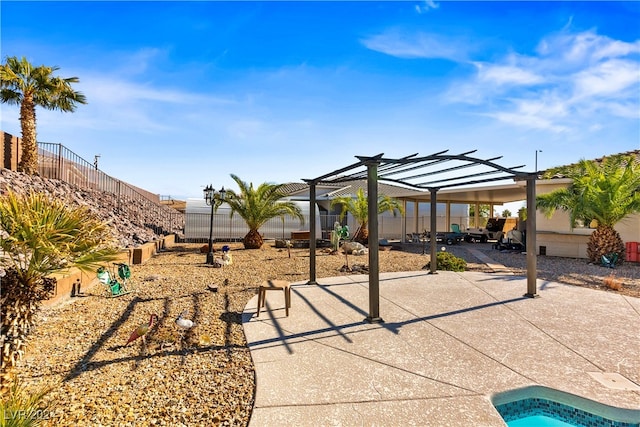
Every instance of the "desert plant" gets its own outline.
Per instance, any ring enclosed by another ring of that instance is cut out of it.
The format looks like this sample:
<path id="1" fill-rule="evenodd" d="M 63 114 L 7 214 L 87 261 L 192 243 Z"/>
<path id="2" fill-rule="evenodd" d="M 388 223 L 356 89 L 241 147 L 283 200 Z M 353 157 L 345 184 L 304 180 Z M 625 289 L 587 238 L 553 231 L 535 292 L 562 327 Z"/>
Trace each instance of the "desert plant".
<path id="1" fill-rule="evenodd" d="M 232 173 L 231 176 L 238 185 L 241 192 L 237 193 L 232 190 L 227 190 L 227 199 L 225 199 L 231 209 L 231 216 L 237 214 L 242 217 L 249 228 L 249 232 L 245 236 L 243 240 L 243 244 L 246 249 L 258 249 L 262 247 L 263 239 L 259 232 L 259 228 L 270 219 L 287 215 L 299 218 L 301 224 L 304 224 L 304 217 L 300 209 L 294 202 L 281 200 L 286 196 L 280 191 L 284 184 L 276 184 L 262 183 L 255 189 L 252 182 L 248 184 Z"/>
<path id="2" fill-rule="evenodd" d="M 640 167 L 635 156 L 625 155 L 613 155 L 598 161 L 581 160 L 578 164 L 548 170 L 543 177 L 550 178 L 560 175 L 572 179 L 571 183 L 568 187 L 538 196 L 536 200 L 537 206 L 547 217 L 551 217 L 558 208 L 569 213 L 571 226 L 575 227 L 578 221 L 588 224 L 595 223 L 597 228 L 590 236 L 587 247 L 587 255 L 591 263 L 599 263 L 602 256 L 612 253 L 618 253 L 618 265 L 624 261 L 625 246 L 619 234 L 614 228 L 616 224 L 632 214 L 640 212 Z"/>
<path id="3" fill-rule="evenodd" d="M 604 283 L 607 288 L 612 290 L 619 291 L 623 288 L 623 284 L 621 279 L 617 278 L 613 273 L 604 278 Z"/>
<path id="4" fill-rule="evenodd" d="M 14 381 L 10 389 L 2 398 L 0 402 L 0 426 L 13 427 L 34 427 L 45 424 L 49 420 L 53 407 L 53 403 L 45 401 L 45 397 L 52 389 L 52 387 L 47 387 L 33 393 L 30 393 L 25 389 L 19 385 L 17 381 Z"/>
<path id="5" fill-rule="evenodd" d="M 436 254 L 436 265 L 438 270 L 449 271 L 462 272 L 466 270 L 466 265 L 467 265 L 465 260 L 456 256 L 449 252 L 441 251 Z M 424 269 L 431 269 L 430 262 L 425 265 Z"/>
<path id="6" fill-rule="evenodd" d="M 368 223 L 369 219 L 368 204 L 368 199 L 363 189 L 358 189 L 355 198 L 351 196 L 345 196 L 339 197 L 331 201 L 331 207 L 341 204 L 342 208 L 340 215 L 341 221 L 347 213 L 351 213 L 359 226 L 353 236 L 354 241 L 364 244 L 368 244 Z M 395 217 L 398 211 L 401 215 L 405 213 L 400 201 L 385 195 L 380 195 L 377 202 L 378 210 L 377 214 L 385 212 L 392 212 Z"/>
<path id="7" fill-rule="evenodd" d="M 49 67 L 43 65 L 36 67 L 29 63 L 26 58 L 7 57 L 5 64 L 0 65 L 0 102 L 19 106 L 22 137 L 22 154 L 19 165 L 19 171 L 32 175 L 37 173 L 38 159 L 36 128 L 36 105 L 51 110 L 59 110 L 65 112 L 74 112 L 77 103 L 86 104 L 86 99 L 83 94 L 72 89 L 71 84 L 79 81 L 77 77 L 64 78 L 52 76 L 53 72 L 57 71 L 59 67 Z"/>
<path id="8" fill-rule="evenodd" d="M 46 299 L 55 285 L 55 280 L 47 276 L 53 273 L 76 267 L 86 271 L 94 271 L 103 262 L 115 259 L 117 251 L 114 244 L 113 235 L 107 225 L 91 215 L 86 207 L 69 208 L 61 199 L 51 200 L 45 194 L 32 192 L 21 196 L 10 192 L 0 198 L 0 249 L 3 255 L 0 259 L 0 268 L 4 273 L 0 303 L 2 313 L 1 326 L 1 354 L 0 377 L 3 381 L 0 392 L 5 392 L 12 369 L 23 354 L 27 338 L 34 323 L 34 317 L 42 300 Z"/>
<path id="9" fill-rule="evenodd" d="M 519 208 L 518 213 L 519 222 L 520 221 L 526 221 L 527 219 L 527 208 L 523 206 L 524 207 Z"/>
<path id="10" fill-rule="evenodd" d="M 340 240 L 344 240 L 349 238 L 349 229 L 347 225 L 343 226 L 337 220 L 334 224 L 334 228 L 331 233 L 331 240 L 332 250 L 335 254 L 339 250 L 340 246 Z"/>

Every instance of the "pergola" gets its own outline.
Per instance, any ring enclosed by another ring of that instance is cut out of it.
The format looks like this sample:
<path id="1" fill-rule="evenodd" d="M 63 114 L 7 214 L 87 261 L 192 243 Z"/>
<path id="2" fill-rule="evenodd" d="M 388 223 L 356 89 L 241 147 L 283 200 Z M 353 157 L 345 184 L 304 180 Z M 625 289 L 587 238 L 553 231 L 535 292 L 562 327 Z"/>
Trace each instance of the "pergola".
<path id="1" fill-rule="evenodd" d="M 455 155 L 449 154 L 447 150 L 421 157 L 417 153 L 401 158 L 386 158 L 383 153 L 371 157 L 357 156 L 358 161 L 350 165 L 313 179 L 303 179 L 309 186 L 310 213 L 315 211 L 316 197 L 316 184 L 338 183 L 367 178 L 367 195 L 369 212 L 377 212 L 378 190 L 378 181 L 398 184 L 408 188 L 430 192 L 430 220 L 431 235 L 435 237 L 436 221 L 437 194 L 438 190 L 511 180 L 526 180 L 527 235 L 526 239 L 527 285 L 526 297 L 537 297 L 536 232 L 535 184 L 537 173 L 519 171 L 524 165 L 505 167 L 493 162 L 502 156 L 486 159 L 482 159 L 470 156 L 475 150 Z M 382 321 L 379 310 L 379 248 L 378 215 L 369 215 L 368 255 L 369 259 L 369 315 L 365 320 L 372 323 Z M 310 215 L 310 271 L 309 284 L 317 284 L 316 275 L 316 215 Z M 436 266 L 437 243 L 435 238 L 430 238 L 430 274 L 436 274 Z"/>

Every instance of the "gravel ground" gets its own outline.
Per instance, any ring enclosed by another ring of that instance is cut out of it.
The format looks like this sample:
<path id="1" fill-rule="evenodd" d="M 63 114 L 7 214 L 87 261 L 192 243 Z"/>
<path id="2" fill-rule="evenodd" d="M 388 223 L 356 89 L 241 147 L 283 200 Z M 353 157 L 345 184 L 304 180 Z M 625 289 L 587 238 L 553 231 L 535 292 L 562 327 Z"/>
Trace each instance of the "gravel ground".
<path id="1" fill-rule="evenodd" d="M 247 425 L 253 405 L 255 381 L 252 362 L 242 329 L 241 314 L 248 300 L 255 295 L 260 281 L 273 278 L 299 282 L 308 278 L 308 249 L 277 249 L 269 241 L 259 250 L 243 250 L 240 244 L 230 244 L 234 263 L 221 269 L 207 266 L 199 245 L 180 245 L 159 254 L 143 265 L 132 266 L 132 277 L 129 283 L 134 292 L 117 298 L 106 298 L 103 285 L 97 284 L 70 301 L 41 311 L 26 357 L 19 365 L 18 374 L 23 385 L 32 391 L 50 385 L 52 390 L 45 399 L 54 404 L 46 426 L 144 426 L 151 425 L 180 426 Z M 617 292 L 640 298 L 640 265 L 628 263 L 614 270 L 587 264 L 585 260 L 538 257 L 538 278 L 594 288 L 594 292 Z M 490 271 L 466 249 L 478 249 L 517 274 L 526 275 L 526 255 L 517 253 L 504 253 L 492 249 L 490 244 L 463 244 L 446 247 L 448 251 L 467 260 L 469 270 Z M 429 260 L 419 244 L 397 244 L 392 250 L 380 252 L 380 272 L 421 270 Z M 345 263 L 345 256 L 328 254 L 318 250 L 316 274 L 319 278 L 353 273 L 339 271 Z M 146 345 L 141 338 L 125 346 L 130 334 L 138 325 L 147 322 L 152 313 L 158 314 L 159 321 L 146 336 Z M 184 310 L 197 325 L 182 337 L 173 320 Z M 612 291 L 603 286 L 603 281 L 612 271 L 625 282 L 622 291 Z M 367 256 L 349 256 L 349 266 L 368 264 Z"/>

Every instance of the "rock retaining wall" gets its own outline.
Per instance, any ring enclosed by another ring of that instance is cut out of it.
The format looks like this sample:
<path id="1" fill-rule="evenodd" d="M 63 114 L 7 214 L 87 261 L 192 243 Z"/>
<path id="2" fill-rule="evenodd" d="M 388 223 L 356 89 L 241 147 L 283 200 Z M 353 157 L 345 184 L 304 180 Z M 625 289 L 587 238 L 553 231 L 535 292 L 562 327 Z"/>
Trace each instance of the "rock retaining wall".
<path id="1" fill-rule="evenodd" d="M 65 199 L 73 206 L 85 206 L 100 219 L 107 222 L 111 225 L 120 247 L 136 247 L 145 243 L 159 240 L 165 235 L 175 234 L 182 235 L 184 228 L 184 215 L 171 207 L 158 205 L 153 205 L 153 209 L 149 209 L 144 206 L 143 202 L 128 200 L 124 197 L 118 197 L 114 194 L 95 190 L 83 189 L 59 180 L 45 179 L 38 176 L 31 176 L 4 168 L 0 170 L 0 192 L 4 192 L 10 189 L 18 193 L 24 193 L 30 190 L 46 193 L 52 197 Z M 171 224 L 159 234 L 152 228 L 154 224 L 167 224 Z"/>
<path id="2" fill-rule="evenodd" d="M 124 248 L 117 262 L 125 262 L 131 264 L 143 264 L 160 250 L 175 244 L 176 234 L 182 235 L 184 227 L 184 216 L 170 207 L 164 207 L 145 210 L 143 206 L 127 206 L 131 201 L 119 199 L 114 194 L 91 190 L 83 189 L 59 180 L 45 179 L 38 176 L 32 176 L 2 168 L 0 172 L 0 194 L 10 190 L 22 194 L 32 190 L 45 193 L 54 198 L 61 198 L 67 201 L 70 206 L 85 206 L 102 221 L 108 222 L 120 247 Z M 81 291 L 87 290 L 98 283 L 96 276 L 89 273 L 84 273 L 76 268 L 66 272 L 52 275 L 58 280 L 55 291 L 51 298 L 43 302 L 43 306 L 52 306 L 74 297 Z M 176 218 L 166 236 L 158 234 L 145 224 L 167 223 L 166 218 L 153 217 L 164 214 Z"/>

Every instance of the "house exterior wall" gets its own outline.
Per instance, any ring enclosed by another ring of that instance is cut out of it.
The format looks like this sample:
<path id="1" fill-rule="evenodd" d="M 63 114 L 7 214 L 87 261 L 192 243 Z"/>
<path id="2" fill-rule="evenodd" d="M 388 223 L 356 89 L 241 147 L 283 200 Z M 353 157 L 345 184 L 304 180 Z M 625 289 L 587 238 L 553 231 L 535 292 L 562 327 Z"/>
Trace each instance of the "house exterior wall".
<path id="1" fill-rule="evenodd" d="M 20 140 L 21 139 L 3 131 L 0 131 L 0 135 L 2 138 L 2 150 L 0 150 L 0 164 L 2 168 L 8 169 L 13 171 L 17 171 L 20 158 L 22 153 Z"/>

